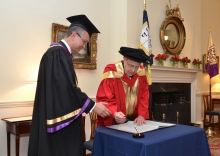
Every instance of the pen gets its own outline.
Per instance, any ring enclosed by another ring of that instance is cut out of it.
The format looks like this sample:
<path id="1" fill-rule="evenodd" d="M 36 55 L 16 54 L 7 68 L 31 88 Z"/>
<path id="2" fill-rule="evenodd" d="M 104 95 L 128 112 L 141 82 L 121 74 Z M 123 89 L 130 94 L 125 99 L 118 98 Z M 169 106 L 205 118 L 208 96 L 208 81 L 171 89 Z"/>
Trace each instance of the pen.
<path id="1" fill-rule="evenodd" d="M 126 118 L 125 124 L 126 123 L 130 120 Z"/>
<path id="2" fill-rule="evenodd" d="M 135 128 L 138 134 L 139 134 L 139 132 L 135 124 L 134 126 Z"/>

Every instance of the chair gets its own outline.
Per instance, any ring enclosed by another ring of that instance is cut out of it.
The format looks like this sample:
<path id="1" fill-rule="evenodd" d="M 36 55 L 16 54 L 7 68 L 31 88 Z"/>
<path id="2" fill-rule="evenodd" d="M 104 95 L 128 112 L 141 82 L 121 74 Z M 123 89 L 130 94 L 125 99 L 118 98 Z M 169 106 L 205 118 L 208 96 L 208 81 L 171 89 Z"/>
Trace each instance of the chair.
<path id="1" fill-rule="evenodd" d="M 215 111 L 212 104 L 212 99 L 210 102 L 210 95 L 206 94 L 204 94 L 203 97 L 204 109 L 204 113 L 203 126 L 204 128 L 210 126 L 208 127 L 217 126 L 220 130 L 220 111 Z M 212 123 L 212 117 L 214 116 L 218 116 L 218 122 L 216 123 Z M 206 116 L 209 115 L 209 119 L 207 122 Z"/>
<path id="2" fill-rule="evenodd" d="M 93 141 L 95 133 L 95 131 L 97 127 L 97 117 L 96 113 L 92 112 L 89 113 L 91 125 L 91 131 L 90 140 L 84 142 L 83 144 L 84 150 L 84 154 L 86 151 L 87 150 L 92 151 L 93 145 Z"/>

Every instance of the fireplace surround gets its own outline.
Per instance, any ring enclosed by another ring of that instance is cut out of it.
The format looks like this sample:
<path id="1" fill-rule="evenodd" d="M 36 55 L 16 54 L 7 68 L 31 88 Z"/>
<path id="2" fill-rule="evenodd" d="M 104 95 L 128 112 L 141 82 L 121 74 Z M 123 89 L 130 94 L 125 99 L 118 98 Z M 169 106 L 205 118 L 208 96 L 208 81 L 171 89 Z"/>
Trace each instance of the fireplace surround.
<path id="1" fill-rule="evenodd" d="M 189 83 L 153 83 L 149 88 L 150 92 L 149 107 L 149 109 L 151 113 L 151 118 L 155 120 L 160 121 L 190 125 L 191 123 L 191 94 L 190 95 L 191 89 L 191 84 Z"/>
<path id="2" fill-rule="evenodd" d="M 167 92 L 180 92 L 176 90 L 175 89 L 179 84 L 181 87 L 181 88 L 185 87 L 190 90 L 186 96 L 186 101 L 190 101 L 190 115 L 189 113 L 191 123 L 196 123 L 196 96 L 197 82 L 196 73 L 202 71 L 201 69 L 183 68 L 179 67 L 163 66 L 159 66 L 153 65 L 152 67 L 151 65 L 152 79 L 153 84 L 149 88 L 152 93 L 152 89 L 156 84 L 163 85 L 170 85 L 171 83 L 171 87 L 168 88 L 171 89 Z M 150 99 L 149 103 L 151 103 L 151 96 Z M 165 92 L 161 89 L 162 91 L 160 92 Z M 187 86 L 185 85 L 188 84 Z M 182 83 L 182 87 L 181 85 Z"/>

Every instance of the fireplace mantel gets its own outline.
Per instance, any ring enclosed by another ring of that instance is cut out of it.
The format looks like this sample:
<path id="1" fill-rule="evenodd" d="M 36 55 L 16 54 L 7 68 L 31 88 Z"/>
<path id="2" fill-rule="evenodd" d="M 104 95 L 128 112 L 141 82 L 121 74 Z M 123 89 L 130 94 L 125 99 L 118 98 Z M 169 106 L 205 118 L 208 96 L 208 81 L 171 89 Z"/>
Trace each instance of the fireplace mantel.
<path id="1" fill-rule="evenodd" d="M 185 68 L 177 67 L 165 66 L 161 66 L 153 65 L 152 67 L 151 65 L 152 81 L 154 83 L 190 83 L 191 85 L 191 121 L 192 123 L 196 123 L 196 115 L 197 111 L 196 106 L 196 98 L 197 82 L 197 78 L 196 76 L 197 72 L 201 72 L 203 70 L 199 69 Z"/>
<path id="2" fill-rule="evenodd" d="M 161 82 L 168 83 L 191 83 L 196 80 L 196 73 L 202 71 L 201 69 L 185 68 L 178 67 L 164 66 L 153 66 L 155 65 L 151 66 L 152 78 L 152 82 L 158 82 L 163 83 Z"/>

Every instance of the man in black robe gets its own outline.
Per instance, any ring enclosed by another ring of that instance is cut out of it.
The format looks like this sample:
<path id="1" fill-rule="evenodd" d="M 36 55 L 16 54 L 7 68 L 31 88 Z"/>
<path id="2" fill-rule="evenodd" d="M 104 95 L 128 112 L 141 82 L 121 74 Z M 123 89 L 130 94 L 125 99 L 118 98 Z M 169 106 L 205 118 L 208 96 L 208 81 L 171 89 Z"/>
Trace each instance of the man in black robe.
<path id="1" fill-rule="evenodd" d="M 84 93 L 80 89 L 77 84 L 77 79 L 72 60 L 72 52 L 78 52 L 86 46 L 92 33 L 100 33 L 97 29 L 85 15 L 79 15 L 66 18 L 71 24 L 65 35 L 64 39 L 57 43 L 52 43 L 49 49 L 46 51 L 41 60 L 39 70 L 37 86 L 34 104 L 33 116 L 32 120 L 28 152 L 28 156 L 83 156 L 82 137 L 82 118 L 81 114 L 84 112 L 86 113 L 93 111 L 103 117 L 110 116 L 110 111 L 101 103 L 96 103 L 92 100 Z"/>

